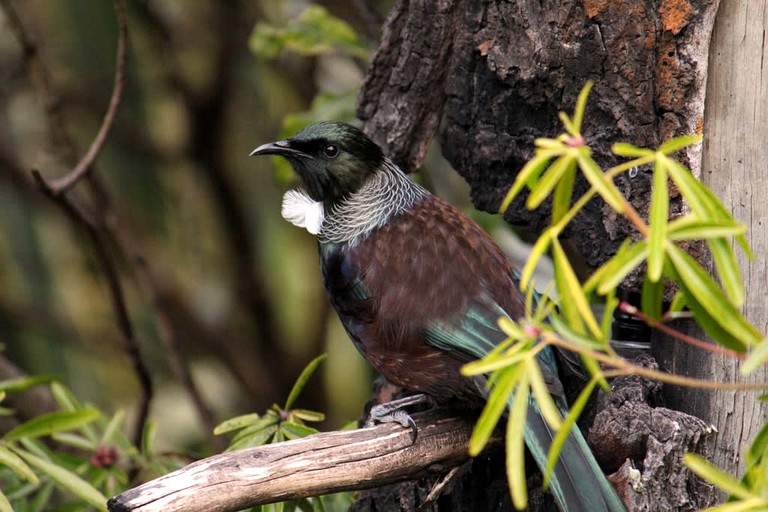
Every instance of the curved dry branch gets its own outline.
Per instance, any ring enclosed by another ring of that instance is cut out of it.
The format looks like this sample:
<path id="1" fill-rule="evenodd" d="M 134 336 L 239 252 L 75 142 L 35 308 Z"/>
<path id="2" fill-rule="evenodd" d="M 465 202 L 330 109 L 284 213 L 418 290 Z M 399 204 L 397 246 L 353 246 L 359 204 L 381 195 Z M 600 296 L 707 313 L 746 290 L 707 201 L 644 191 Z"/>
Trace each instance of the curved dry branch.
<path id="1" fill-rule="evenodd" d="M 114 6 L 117 17 L 118 27 L 117 60 L 114 85 L 108 108 L 105 114 L 100 128 L 87 151 L 72 170 L 66 175 L 56 180 L 50 184 L 51 193 L 58 196 L 65 192 L 74 185 L 84 176 L 88 173 L 103 147 L 113 126 L 117 111 L 121 103 L 125 81 L 128 41 L 128 27 L 125 0 L 114 0 Z"/>

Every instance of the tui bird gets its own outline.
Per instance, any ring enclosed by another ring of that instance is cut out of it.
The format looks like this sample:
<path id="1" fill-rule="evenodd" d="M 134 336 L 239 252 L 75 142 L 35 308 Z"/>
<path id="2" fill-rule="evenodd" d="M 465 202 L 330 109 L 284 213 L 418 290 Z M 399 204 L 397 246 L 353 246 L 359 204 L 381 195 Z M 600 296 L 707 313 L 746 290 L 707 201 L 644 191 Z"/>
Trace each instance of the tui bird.
<path id="1" fill-rule="evenodd" d="M 392 383 L 426 394 L 439 403 L 457 402 L 475 410 L 482 406 L 487 396 L 485 377 L 467 378 L 459 373 L 465 363 L 483 357 L 507 336 L 496 326 L 500 316 L 515 319 L 525 315 L 524 299 L 517 286 L 516 273 L 506 256 L 484 231 L 468 217 L 415 182 L 383 154 L 382 149 L 357 128 L 341 122 L 320 122 L 310 125 L 291 138 L 259 146 L 250 155 L 278 155 L 287 158 L 306 188 L 285 193 L 281 214 L 287 220 L 317 236 L 322 273 L 328 296 L 351 340 L 367 361 Z M 624 511 L 622 503 L 603 474 L 578 428 L 574 428 L 562 451 L 551 480 L 551 490 L 562 511 Z M 531 397 L 525 433 L 526 444 L 541 469 L 546 465 L 547 452 L 554 435 Z M 562 395 L 554 353 L 549 347 L 538 356 L 552 394 Z M 561 397 L 556 401 L 564 414 L 568 407 Z"/>

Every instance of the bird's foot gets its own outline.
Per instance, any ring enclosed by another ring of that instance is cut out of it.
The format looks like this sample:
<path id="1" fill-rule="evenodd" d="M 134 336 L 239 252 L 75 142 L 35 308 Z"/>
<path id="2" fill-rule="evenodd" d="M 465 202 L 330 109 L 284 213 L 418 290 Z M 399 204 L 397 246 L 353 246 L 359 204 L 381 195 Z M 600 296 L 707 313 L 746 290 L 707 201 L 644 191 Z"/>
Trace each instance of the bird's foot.
<path id="1" fill-rule="evenodd" d="M 421 404 L 432 404 L 432 399 L 423 394 L 418 394 L 376 405 L 372 407 L 365 425 L 367 427 L 373 426 L 377 423 L 397 423 L 401 425 L 405 428 L 411 428 L 412 442 L 415 442 L 418 434 L 418 430 L 415 421 L 404 409 L 411 406 Z"/>

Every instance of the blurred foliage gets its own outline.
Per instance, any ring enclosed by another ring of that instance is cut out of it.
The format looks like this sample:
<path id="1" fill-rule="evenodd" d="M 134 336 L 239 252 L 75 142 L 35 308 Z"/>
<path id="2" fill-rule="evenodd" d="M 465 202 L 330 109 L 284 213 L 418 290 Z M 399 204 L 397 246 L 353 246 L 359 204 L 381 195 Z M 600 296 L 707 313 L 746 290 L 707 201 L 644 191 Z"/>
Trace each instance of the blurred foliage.
<path id="1" fill-rule="evenodd" d="M 182 466 L 186 460 L 173 455 L 155 454 L 149 448 L 152 442 L 151 434 L 146 435 L 144 445 L 140 448 L 132 445 L 124 433 L 125 412 L 121 410 L 110 416 L 89 405 L 82 405 L 69 390 L 57 382 L 52 382 L 50 389 L 60 409 L 33 418 L 0 436 L 0 511 L 80 510 L 106 510 L 107 497 L 128 489 L 130 473 L 140 473 L 142 478 L 150 478 L 165 474 Z M 40 384 L 40 378 L 32 377 L 0 381 L 0 394 L 22 392 Z M 152 428 L 151 422 L 145 427 L 149 432 Z"/>
<path id="2" fill-rule="evenodd" d="M 219 435 L 239 431 L 232 439 L 226 451 L 232 451 L 248 447 L 264 445 L 307 436 L 318 432 L 316 428 L 309 427 L 306 422 L 320 422 L 324 420 L 324 413 L 303 409 L 294 409 L 293 405 L 309 379 L 314 373 L 319 365 L 328 357 L 324 354 L 312 360 L 305 368 L 297 379 L 283 407 L 274 404 L 264 415 L 253 413 L 229 419 L 218 425 L 214 430 L 214 434 Z"/>
<path id="3" fill-rule="evenodd" d="M 320 6 L 310 4 L 299 16 L 283 27 L 278 27 L 262 22 L 257 23 L 249 41 L 250 48 L 255 54 L 268 58 L 273 58 L 285 49 L 289 49 L 303 55 L 317 55 L 326 53 L 332 50 L 337 50 L 355 56 L 367 59 L 371 51 L 370 45 L 360 39 L 354 29 L 347 23 L 329 14 L 328 10 Z"/>
<path id="4" fill-rule="evenodd" d="M 93 171 L 108 193 L 106 210 L 88 187 L 79 183 L 70 196 L 107 227 L 109 252 L 118 263 L 131 323 L 155 385 L 151 413 L 156 450 L 203 455 L 216 451 L 215 438 L 205 436 L 221 419 L 250 410 L 265 410 L 279 397 L 287 395 L 305 360 L 321 352 L 331 353 L 318 385 L 306 388 L 303 399 L 311 409 L 326 411 L 324 426 L 335 427 L 357 416 L 369 395 L 372 375 L 329 310 L 320 279 L 314 238 L 279 219 L 280 200 L 291 176 L 275 173 L 269 162 L 247 159 L 251 149 L 319 118 L 353 119 L 355 97 L 388 2 L 330 1 L 320 6 L 300 1 L 223 2 L 198 0 L 128 2 L 130 45 L 125 95 L 113 131 Z M 90 447 L 97 439 L 83 432 L 135 419 L 139 387 L 125 351 L 101 268 L 88 236 L 34 186 L 29 171 L 37 168 L 47 180 L 64 175 L 91 142 L 101 122 L 113 86 L 117 32 L 112 3 L 99 0 L 34 0 L 2 2 L 13 7 L 35 48 L 40 66 L 28 61 L 13 30 L 0 31 L 0 299 L 0 380 L 26 375 L 56 375 L 97 419 L 63 438 Z M 11 391 L 0 408 L 0 436 L 52 411 Z M 168 341 L 173 339 L 214 422 L 207 421 L 182 378 Z M 83 467 L 61 461 L 46 446 L 32 448 L 15 441 L 14 449 L 23 450 L 77 472 Z M 114 475 L 88 482 L 126 482 Z M 11 27 L 5 8 L 0 10 L 0 24 Z M 40 69 L 49 81 L 49 90 L 40 87 Z M 119 418 L 105 416 L 100 410 L 120 410 Z M 123 447 L 134 455 L 145 456 L 142 449 Z M 105 495 L 115 490 L 95 485 Z M 73 141 L 74 153 L 67 146 L 66 135 Z M 334 376 L 343 369 L 343 382 Z M 55 127 L 57 114 L 64 125 Z"/>

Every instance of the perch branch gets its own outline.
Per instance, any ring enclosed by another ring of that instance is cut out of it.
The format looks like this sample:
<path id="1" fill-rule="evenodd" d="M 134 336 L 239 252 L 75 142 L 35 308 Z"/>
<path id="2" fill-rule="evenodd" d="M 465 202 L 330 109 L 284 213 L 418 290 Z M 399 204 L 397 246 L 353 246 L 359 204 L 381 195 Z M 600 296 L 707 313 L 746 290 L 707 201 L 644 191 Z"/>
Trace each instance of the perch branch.
<path id="1" fill-rule="evenodd" d="M 413 415 L 418 427 L 418 437 L 412 445 L 410 430 L 391 423 L 357 430 L 322 433 L 296 440 L 220 454 L 193 463 L 179 470 L 127 491 L 109 500 L 108 507 L 111 512 L 233 511 L 262 504 L 330 493 L 376 487 L 398 481 L 443 473 L 469 459 L 468 445 L 473 426 L 472 419 L 441 416 L 439 409 Z M 501 447 L 503 435 L 499 429 L 489 444 L 490 448 Z"/>

